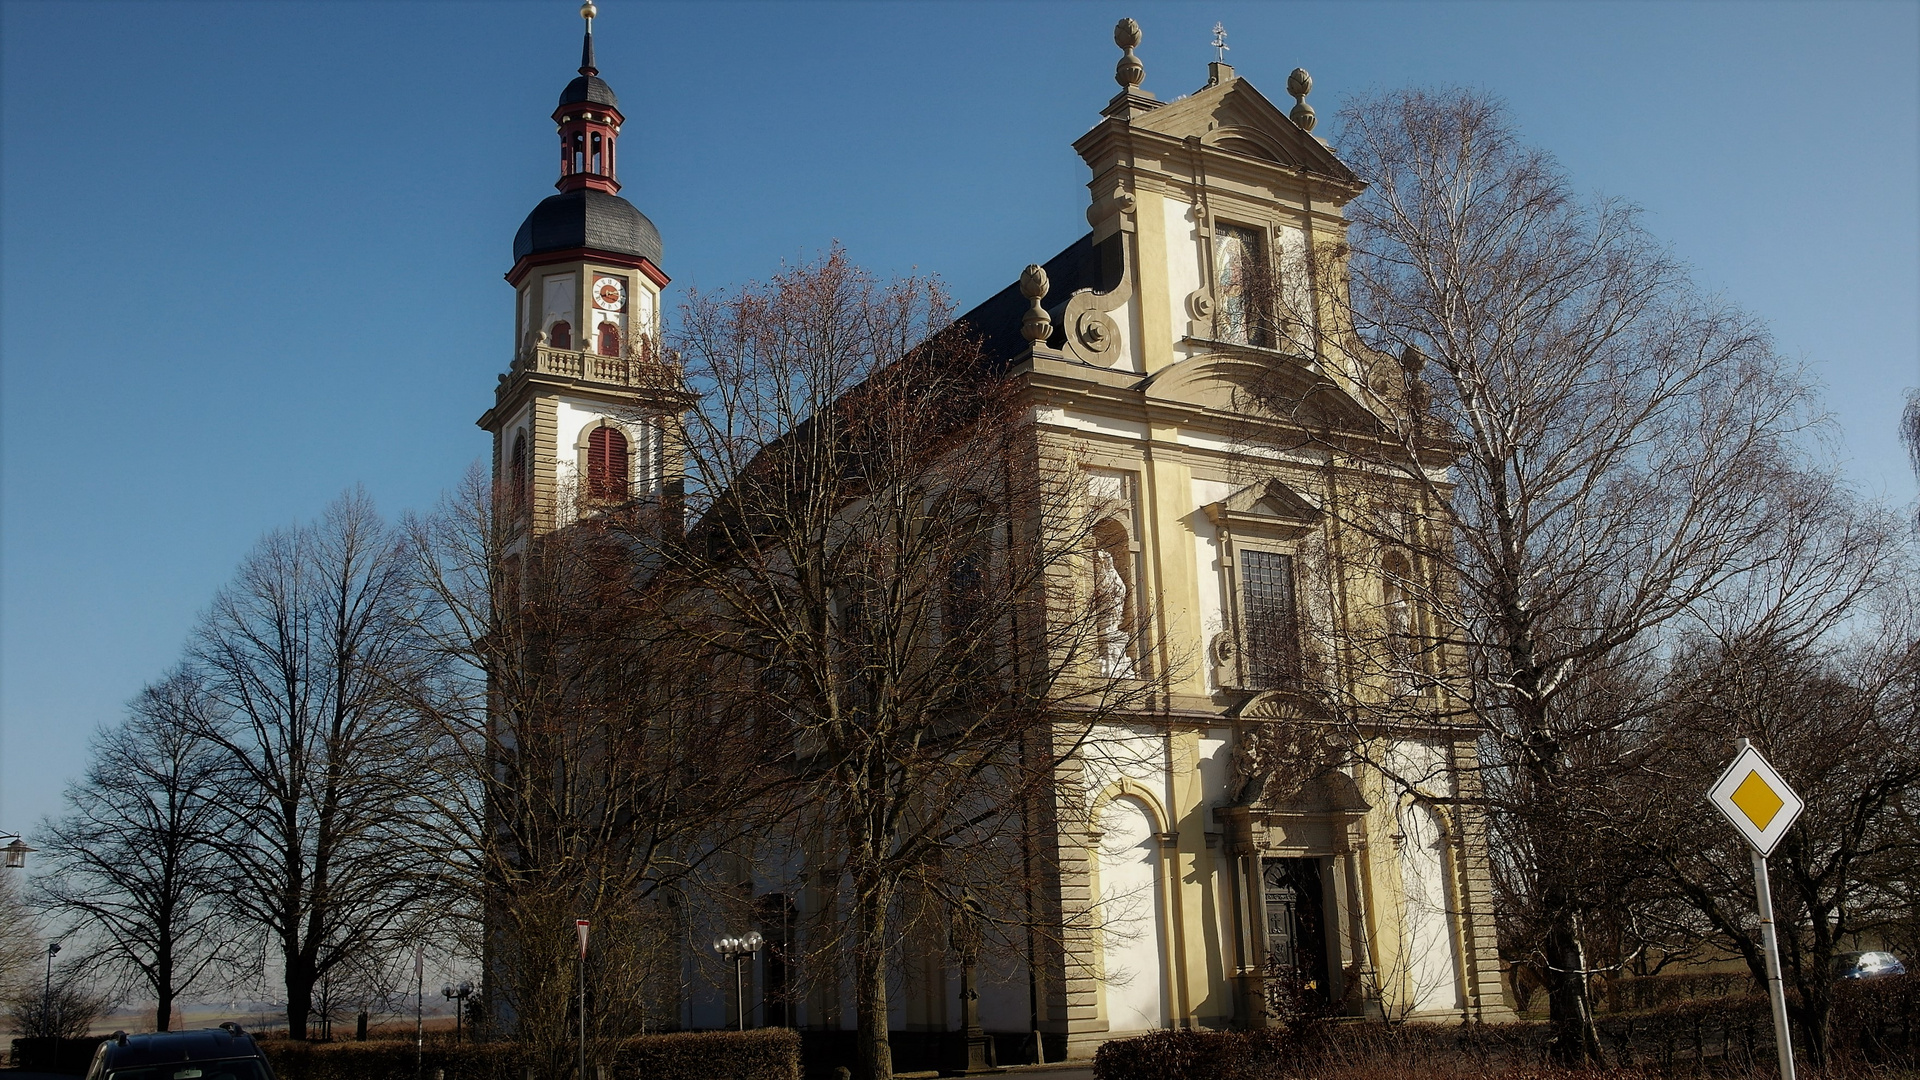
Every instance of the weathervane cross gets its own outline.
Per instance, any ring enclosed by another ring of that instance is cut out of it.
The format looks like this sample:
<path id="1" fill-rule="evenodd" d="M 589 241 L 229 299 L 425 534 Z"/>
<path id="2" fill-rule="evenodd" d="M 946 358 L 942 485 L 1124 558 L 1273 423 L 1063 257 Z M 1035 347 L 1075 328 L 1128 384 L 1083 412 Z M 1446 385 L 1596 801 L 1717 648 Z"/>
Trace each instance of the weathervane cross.
<path id="1" fill-rule="evenodd" d="M 1230 48 L 1226 43 L 1228 35 L 1221 22 L 1216 22 L 1213 31 L 1213 38 L 1212 45 L 1216 48 L 1218 61 L 1224 63 L 1225 59 L 1225 54 Z"/>

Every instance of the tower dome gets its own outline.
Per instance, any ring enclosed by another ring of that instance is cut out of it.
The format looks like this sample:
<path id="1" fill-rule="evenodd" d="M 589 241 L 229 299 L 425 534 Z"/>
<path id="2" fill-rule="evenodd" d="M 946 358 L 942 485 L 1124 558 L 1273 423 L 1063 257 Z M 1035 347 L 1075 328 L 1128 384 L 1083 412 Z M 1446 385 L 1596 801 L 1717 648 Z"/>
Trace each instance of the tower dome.
<path id="1" fill-rule="evenodd" d="M 660 233 L 646 216 L 618 194 L 621 187 L 616 175 L 618 139 L 624 119 L 612 88 L 598 75 L 591 24 L 596 11 L 590 0 L 580 10 L 586 22 L 579 73 L 564 89 L 552 117 L 560 134 L 560 175 L 555 185 L 561 192 L 542 201 L 524 220 L 514 238 L 513 255 L 516 266 L 545 254 L 587 251 L 644 260 L 657 268 L 662 256 Z"/>

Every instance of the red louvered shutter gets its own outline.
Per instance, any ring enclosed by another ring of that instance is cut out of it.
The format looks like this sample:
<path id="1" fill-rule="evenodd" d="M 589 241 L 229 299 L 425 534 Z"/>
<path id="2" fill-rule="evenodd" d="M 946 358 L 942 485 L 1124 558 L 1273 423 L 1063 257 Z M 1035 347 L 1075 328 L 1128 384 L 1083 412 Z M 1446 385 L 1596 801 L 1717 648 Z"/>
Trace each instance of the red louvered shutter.
<path id="1" fill-rule="evenodd" d="M 621 432 L 611 427 L 601 427 L 594 430 L 589 437 L 588 456 L 588 493 L 592 499 L 604 501 L 624 500 L 628 495 L 629 457 L 627 440 Z"/>

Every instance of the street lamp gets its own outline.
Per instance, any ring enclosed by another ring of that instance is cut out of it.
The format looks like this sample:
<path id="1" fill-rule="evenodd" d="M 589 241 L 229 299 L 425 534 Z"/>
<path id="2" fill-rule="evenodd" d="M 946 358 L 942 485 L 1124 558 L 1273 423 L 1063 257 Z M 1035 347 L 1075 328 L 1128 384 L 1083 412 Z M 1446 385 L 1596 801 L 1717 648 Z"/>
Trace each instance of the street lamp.
<path id="1" fill-rule="evenodd" d="M 51 1007 L 51 969 L 54 957 L 61 949 L 60 942 L 52 942 L 47 947 L 47 958 L 45 986 L 43 992 L 43 1004 L 41 1023 L 48 1034 L 57 1034 L 57 1029 L 52 1022 Z"/>
<path id="2" fill-rule="evenodd" d="M 27 855 L 37 850 L 25 844 L 21 836 L 17 834 L 0 833 L 0 837 L 11 836 L 13 840 L 0 850 L 4 855 L 4 866 L 8 869 L 21 869 L 25 867 Z"/>
<path id="3" fill-rule="evenodd" d="M 743 937 L 723 937 L 714 941 L 713 947 L 722 957 L 734 964 L 736 977 L 736 998 L 738 1030 L 745 1031 L 746 1010 L 744 1003 L 744 992 L 743 963 L 754 955 L 765 943 L 761 934 L 756 930 Z"/>
<path id="4" fill-rule="evenodd" d="M 457 985 L 449 983 L 443 986 L 443 996 L 449 1000 L 458 1000 L 458 1005 L 455 1012 L 456 1018 L 456 1044 L 461 1041 L 461 1027 L 466 1001 L 473 991 L 472 983 L 463 980 Z"/>

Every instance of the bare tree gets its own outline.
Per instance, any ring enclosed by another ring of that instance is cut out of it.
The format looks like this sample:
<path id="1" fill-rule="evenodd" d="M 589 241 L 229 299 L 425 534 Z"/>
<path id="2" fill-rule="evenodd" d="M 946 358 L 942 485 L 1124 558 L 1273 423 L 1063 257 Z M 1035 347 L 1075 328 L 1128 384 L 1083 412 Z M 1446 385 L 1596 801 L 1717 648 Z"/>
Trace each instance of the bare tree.
<path id="1" fill-rule="evenodd" d="M 42 946 L 37 919 L 22 894 L 19 882 L 22 875 L 10 870 L 0 870 L 0 995 L 8 995 L 31 979 L 32 970 L 42 955 Z"/>
<path id="2" fill-rule="evenodd" d="M 45 984 L 37 980 L 13 987 L 3 1002 L 14 1030 L 27 1038 L 77 1038 L 86 1036 L 94 1023 L 112 1007 L 112 998 L 94 989 L 86 977 L 83 962 L 72 962 L 54 967 Z"/>
<path id="3" fill-rule="evenodd" d="M 970 942 L 974 930 L 947 927 L 955 912 L 1019 926 L 1062 807 L 1060 769 L 1098 722 L 1147 706 L 1160 658 L 1146 654 L 1141 600 L 1103 582 L 1093 508 L 1072 481 L 1071 447 L 1045 445 L 1027 421 L 1020 390 L 951 318 L 938 284 L 917 277 L 883 283 L 852 266 L 841 251 L 732 293 L 691 298 L 675 342 L 706 397 L 685 419 L 686 506 L 699 521 L 682 542 L 663 545 L 661 587 L 680 600 L 663 606 L 677 633 L 701 644 L 720 683 L 750 688 L 765 727 L 784 749 L 799 812 L 789 830 L 811 879 L 814 977 L 831 984 L 848 975 L 854 992 L 861 1076 L 889 1078 L 888 976 L 907 939 L 932 946 L 934 972 L 949 940 Z"/>
<path id="4" fill-rule="evenodd" d="M 424 749 L 407 688 L 424 676 L 407 603 L 405 553 L 362 491 L 342 496 L 313 524 L 270 534 L 249 554 L 198 627 L 189 661 L 209 710 L 197 733 L 221 750 L 226 815 L 219 843 L 227 873 L 222 892 L 233 914 L 272 944 L 284 983 L 289 1034 L 305 1039 L 317 983 L 339 964 L 365 952 L 392 949 L 418 898 L 437 880 L 426 868 L 435 856 L 420 841 Z"/>
<path id="5" fill-rule="evenodd" d="M 525 507 L 495 501 L 489 480 L 476 473 L 434 516 L 409 523 L 420 624 L 444 664 L 417 704 L 443 742 L 434 760 L 443 780 L 433 785 L 437 843 L 464 892 L 463 916 L 479 931 L 492 1016 L 558 1065 L 571 1058 L 577 996 L 574 919 L 588 918 L 593 928 L 587 975 L 593 1045 L 675 1022 L 687 893 L 702 885 L 701 870 L 767 821 L 769 791 L 784 778 L 770 770 L 750 725 L 712 682 L 693 641 L 667 631 L 645 554 L 663 523 L 657 506 L 628 505 L 547 535 L 528 536 Z"/>
<path id="6" fill-rule="evenodd" d="M 1633 208 L 1612 200 L 1579 198 L 1549 156 L 1520 142 L 1503 107 L 1481 94 L 1408 91 L 1355 100 L 1344 113 L 1342 155 L 1372 186 L 1349 207 L 1351 247 L 1325 246 L 1281 267 L 1267 317 L 1276 346 L 1315 357 L 1327 381 L 1374 407 L 1377 426 L 1322 431 L 1328 447 L 1391 478 L 1334 509 L 1345 526 L 1378 546 L 1390 586 L 1398 589 L 1418 628 L 1379 631 L 1379 647 L 1349 649 L 1393 695 L 1348 702 L 1360 715 L 1391 718 L 1415 695 L 1439 696 L 1442 712 L 1484 726 L 1483 778 L 1498 827 L 1495 854 L 1526 913 L 1523 952 L 1544 971 L 1561 1060 L 1595 1058 L 1585 924 L 1607 895 L 1610 868 L 1590 862 L 1588 788 L 1596 773 L 1617 770 L 1609 740 L 1636 716 L 1595 680 L 1653 655 L 1663 631 L 1730 580 L 1766 560 L 1800 490 L 1798 436 L 1809 422 L 1810 392 L 1801 374 L 1779 361 L 1758 322 L 1694 288 L 1681 265 L 1640 229 Z M 1275 391 L 1254 404 L 1268 411 L 1299 412 L 1299 394 Z M 1313 294 L 1287 288 L 1288 276 L 1327 283 Z M 1286 303 L 1289 296 L 1323 297 L 1317 310 Z"/>
<path id="7" fill-rule="evenodd" d="M 1686 780 L 1665 791 L 1666 844 L 1649 850 L 1672 871 L 1672 882 L 1707 920 L 1714 942 L 1744 958 L 1758 984 L 1765 979 L 1764 957 L 1752 923 L 1752 876 L 1745 846 L 1697 811 L 1697 778 L 1724 765 L 1734 736 L 1750 736 L 1807 802 L 1805 811 L 1770 859 L 1785 970 L 1803 1040 L 1816 1065 L 1829 1058 L 1828 1025 L 1833 1001 L 1830 962 L 1855 934 L 1887 930 L 1905 899 L 1899 891 L 1920 866 L 1920 845 L 1902 808 L 1920 789 L 1920 719 L 1915 711 L 1916 649 L 1910 632 L 1900 636 L 1874 636 L 1844 649 L 1821 649 L 1770 638 L 1702 643 L 1677 663 L 1670 684 L 1672 749 L 1661 756 L 1667 771 Z"/>
<path id="8" fill-rule="evenodd" d="M 168 1031 L 177 999 L 234 959 L 239 930 L 216 900 L 222 861 L 214 842 L 224 816 L 220 785 L 223 763 L 215 747 L 199 734 L 209 707 L 196 680 L 182 670 L 143 689 L 124 724 L 96 735 L 86 778 L 67 789 L 68 815 L 47 826 L 45 846 L 55 869 L 36 880 L 42 905 L 86 928 L 95 945 L 87 959 L 99 975 L 101 967 L 153 995 L 155 1030 Z"/>

